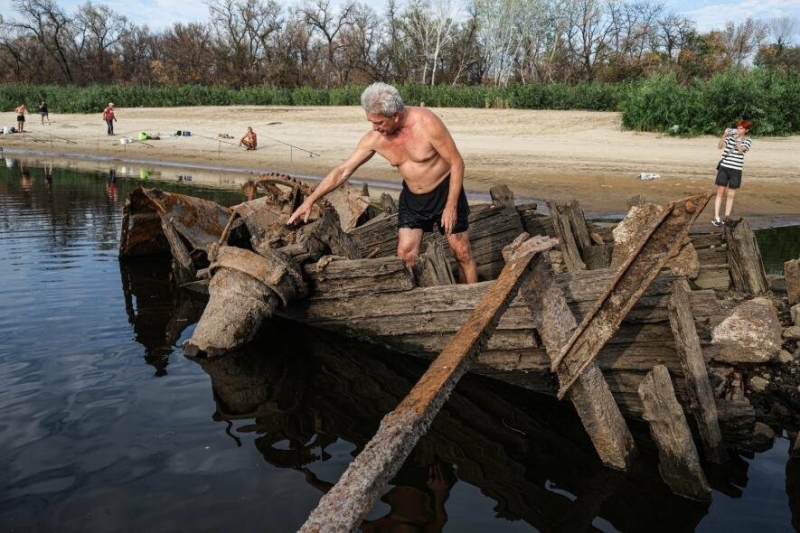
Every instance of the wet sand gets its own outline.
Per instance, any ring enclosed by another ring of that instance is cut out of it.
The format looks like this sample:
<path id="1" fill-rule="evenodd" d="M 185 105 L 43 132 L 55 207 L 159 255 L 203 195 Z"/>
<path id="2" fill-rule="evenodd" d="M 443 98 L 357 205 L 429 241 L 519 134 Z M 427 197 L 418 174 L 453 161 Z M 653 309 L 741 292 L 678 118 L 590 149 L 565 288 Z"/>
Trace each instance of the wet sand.
<path id="1" fill-rule="evenodd" d="M 520 200 L 580 200 L 589 215 L 625 213 L 629 197 L 641 194 L 648 201 L 660 203 L 690 195 L 714 191 L 715 166 L 720 156 L 716 137 L 682 138 L 659 134 L 622 131 L 618 112 L 538 111 L 432 108 L 450 129 L 466 163 L 465 187 L 475 197 L 484 196 L 493 185 L 506 184 Z M 41 159 L 72 158 L 76 165 L 129 167 L 133 175 L 140 166 L 156 169 L 169 176 L 191 173 L 194 181 L 235 186 L 255 174 L 276 171 L 311 180 L 325 175 L 331 168 L 345 159 L 369 125 L 359 107 L 235 107 L 139 108 L 117 107 L 116 136 L 108 136 L 100 112 L 92 115 L 50 115 L 52 124 L 40 125 L 38 114 L 28 117 L 25 134 L 0 135 L 5 155 L 22 154 Z M 743 184 L 736 198 L 733 215 L 759 218 L 759 226 L 798 223 L 800 213 L 800 136 L 780 138 L 755 138 L 752 151 L 746 155 Z M 400 175 L 378 155 L 353 175 L 353 182 L 386 183 L 386 191 L 398 191 Z M 258 151 L 247 151 L 236 145 L 248 125 L 259 135 Z M 140 131 L 161 136 L 160 140 L 122 144 L 120 138 L 136 138 Z M 648 181 L 638 180 L 639 173 L 657 173 L 661 177 Z M 14 114 L 5 113 L 5 124 L 16 125 Z M 711 218 L 713 199 L 701 220 Z M 188 130 L 191 136 L 176 135 Z"/>

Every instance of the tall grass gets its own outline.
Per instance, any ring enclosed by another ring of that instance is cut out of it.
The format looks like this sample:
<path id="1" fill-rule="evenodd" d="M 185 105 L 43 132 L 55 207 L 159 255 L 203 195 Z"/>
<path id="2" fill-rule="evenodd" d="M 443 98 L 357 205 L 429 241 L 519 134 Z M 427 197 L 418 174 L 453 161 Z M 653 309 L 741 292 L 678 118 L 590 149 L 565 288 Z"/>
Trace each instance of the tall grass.
<path id="1" fill-rule="evenodd" d="M 716 134 L 740 117 L 754 120 L 753 134 L 786 135 L 800 132 L 800 73 L 796 70 L 787 71 L 756 69 L 750 72 L 732 71 L 716 75 L 708 81 L 698 81 L 688 86 L 681 85 L 673 75 L 658 75 L 637 83 L 513 84 L 506 87 L 474 86 L 461 87 L 408 84 L 397 86 L 407 103 L 416 105 L 422 102 L 431 107 L 507 108 L 513 109 L 621 111 L 623 126 L 642 131 L 671 131 L 676 124 L 683 135 Z M 41 100 L 47 101 L 51 111 L 58 113 L 100 113 L 109 101 L 120 107 L 155 107 L 256 105 L 305 106 L 358 105 L 364 85 L 319 89 L 308 88 L 284 89 L 268 86 L 256 86 L 238 90 L 222 87 L 195 85 L 175 87 L 153 87 L 140 85 L 72 87 L 20 85 L 0 86 L 0 111 L 11 111 L 24 102 L 33 113 Z"/>
<path id="2" fill-rule="evenodd" d="M 193 85 L 174 87 L 150 87 L 141 85 L 72 87 L 20 85 L 0 86 L 0 111 L 10 111 L 23 102 L 30 108 L 35 108 L 41 100 L 47 101 L 51 110 L 63 113 L 99 113 L 112 100 L 119 107 L 151 107 L 251 105 L 323 106 L 336 105 L 359 105 L 363 85 L 326 89 L 298 88 L 290 90 L 266 86 L 250 87 L 238 90 L 221 87 Z M 558 84 L 543 85 L 539 84 L 515 85 L 506 87 L 473 86 L 461 87 L 409 84 L 398 86 L 405 100 L 411 104 L 425 103 L 430 106 L 441 107 L 556 109 L 616 110 L 629 89 L 626 85 L 585 83 L 573 86 Z"/>

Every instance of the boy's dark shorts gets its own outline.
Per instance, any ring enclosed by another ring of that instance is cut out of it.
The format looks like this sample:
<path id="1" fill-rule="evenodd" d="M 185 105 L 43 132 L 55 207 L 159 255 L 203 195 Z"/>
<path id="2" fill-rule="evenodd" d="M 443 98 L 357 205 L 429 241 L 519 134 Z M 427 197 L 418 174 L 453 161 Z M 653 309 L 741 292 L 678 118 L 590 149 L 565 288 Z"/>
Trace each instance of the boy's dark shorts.
<path id="1" fill-rule="evenodd" d="M 715 184 L 719 186 L 726 186 L 731 189 L 737 189 L 741 187 L 742 171 L 738 169 L 733 169 L 722 166 L 721 165 L 716 176 Z"/>
<path id="2" fill-rule="evenodd" d="M 425 233 L 433 230 L 434 225 L 438 226 L 439 232 L 444 235 L 445 231 L 441 224 L 441 217 L 448 198 L 450 182 L 449 175 L 433 190 L 427 193 L 415 194 L 410 191 L 403 180 L 402 189 L 399 200 L 398 228 L 422 229 Z M 455 224 L 452 230 L 453 235 L 467 230 L 469 226 L 468 219 L 470 211 L 465 192 L 462 186 L 458 199 Z"/>

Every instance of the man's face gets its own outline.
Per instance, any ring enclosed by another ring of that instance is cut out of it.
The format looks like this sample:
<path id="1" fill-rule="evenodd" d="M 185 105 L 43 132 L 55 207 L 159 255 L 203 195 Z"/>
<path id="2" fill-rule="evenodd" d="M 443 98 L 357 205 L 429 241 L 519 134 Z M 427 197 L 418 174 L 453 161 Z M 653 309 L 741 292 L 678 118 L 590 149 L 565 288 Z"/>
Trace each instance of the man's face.
<path id="1" fill-rule="evenodd" d="M 387 117 L 381 114 L 377 114 L 366 112 L 367 119 L 372 125 L 373 130 L 385 136 L 394 132 L 397 127 L 399 117 L 398 113 L 394 113 L 391 117 Z"/>

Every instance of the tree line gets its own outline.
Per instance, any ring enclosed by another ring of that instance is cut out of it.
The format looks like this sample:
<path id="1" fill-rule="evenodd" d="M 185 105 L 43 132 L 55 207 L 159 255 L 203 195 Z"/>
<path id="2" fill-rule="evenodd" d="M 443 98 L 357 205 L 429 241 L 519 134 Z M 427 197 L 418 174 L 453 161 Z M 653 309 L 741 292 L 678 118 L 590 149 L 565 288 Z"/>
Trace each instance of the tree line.
<path id="1" fill-rule="evenodd" d="M 646 0 L 435 0 L 386 0 L 382 7 L 350 0 L 336 5 L 329 0 L 302 0 L 288 6 L 273 0 L 208 0 L 209 23 L 175 23 L 160 32 L 131 22 L 125 15 L 90 0 L 70 13 L 53 0 L 13 0 L 14 12 L 0 17 L 0 83 L 83 87 L 95 85 L 141 85 L 151 87 L 210 86 L 237 89 L 264 86 L 290 90 L 346 87 L 382 80 L 402 84 L 505 87 L 517 84 L 625 83 L 668 74 L 682 85 L 736 68 L 765 67 L 796 70 L 800 65 L 800 48 L 793 43 L 797 22 L 787 18 L 766 21 L 750 19 L 704 33 L 697 31 L 693 21 L 666 7 L 665 3 Z"/>

